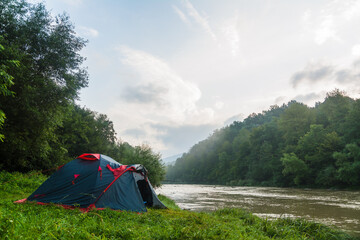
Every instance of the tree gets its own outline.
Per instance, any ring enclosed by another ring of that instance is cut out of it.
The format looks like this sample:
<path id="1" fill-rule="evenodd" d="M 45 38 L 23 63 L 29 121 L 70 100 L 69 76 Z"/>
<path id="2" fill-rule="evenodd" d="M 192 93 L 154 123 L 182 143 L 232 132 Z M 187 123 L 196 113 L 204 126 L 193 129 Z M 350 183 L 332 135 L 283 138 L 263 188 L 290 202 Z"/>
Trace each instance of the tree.
<path id="1" fill-rule="evenodd" d="M 348 142 L 356 142 L 360 144 L 360 120 L 359 122 L 360 116 L 360 99 L 357 99 L 351 107 L 348 113 L 345 118 L 344 127 L 345 137 Z"/>
<path id="2" fill-rule="evenodd" d="M 324 103 L 317 103 L 314 108 L 310 108 L 303 104 L 293 101 L 280 107 L 274 105 L 268 111 L 248 116 L 243 122 L 236 122 L 214 132 L 211 136 L 193 146 L 190 151 L 177 160 L 175 165 L 171 167 L 167 175 L 169 180 L 193 183 L 228 184 L 232 185 L 303 186 L 329 187 L 336 186 L 359 186 L 360 158 L 358 149 L 360 144 L 359 125 L 360 101 L 343 96 L 338 90 L 329 93 Z"/>
<path id="3" fill-rule="evenodd" d="M 308 168 L 304 161 L 298 158 L 294 153 L 289 153 L 291 154 L 284 153 L 283 157 L 281 159 L 282 163 L 284 167 L 283 171 L 282 171 L 284 175 L 291 175 L 293 179 L 293 181 L 296 185 L 300 185 L 304 183 L 308 172 Z"/>
<path id="4" fill-rule="evenodd" d="M 309 168 L 309 179 L 313 182 L 309 182 L 317 185 L 329 186 L 331 183 L 330 179 L 334 179 L 335 161 L 333 157 L 333 152 L 339 151 L 343 148 L 340 137 L 338 136 L 336 132 L 327 133 L 327 130 L 321 125 L 314 124 L 310 126 L 310 130 L 304 136 L 300 138 L 299 142 L 296 148 L 296 152 L 300 159 L 303 159 Z"/>
<path id="5" fill-rule="evenodd" d="M 3 168 L 10 170 L 27 170 L 53 167 L 63 156 L 65 152 L 59 144 L 55 131 L 61 125 L 69 105 L 77 98 L 79 90 L 87 85 L 88 78 L 86 70 L 80 66 L 85 59 L 78 52 L 84 47 L 86 42 L 75 35 L 74 28 L 67 15 L 60 15 L 54 18 L 45 8 L 43 4 L 30 4 L 22 0 L 2 0 L 0 4 L 0 33 L 3 37 L 4 54 L 10 59 L 16 59 L 21 63 L 20 67 L 8 66 L 7 73 L 16 79 L 16 84 L 12 86 L 11 91 L 17 92 L 15 98 L 0 96 L 1 108 L 6 114 L 7 120 L 3 126 L 3 133 L 6 137 L 0 148 L 0 156 L 3 161 Z"/>
<path id="6" fill-rule="evenodd" d="M 353 143 L 351 144 L 347 144 L 345 148 L 342 152 L 335 152 L 333 155 L 336 160 L 336 164 L 338 168 L 337 171 L 337 179 L 343 183 L 343 184 L 350 185 L 359 186 L 360 184 L 360 175 L 359 177 L 360 169 L 360 148 L 357 144 Z"/>
<path id="7" fill-rule="evenodd" d="M 354 100 L 346 96 L 345 93 L 337 89 L 333 91 L 328 93 L 325 100 L 319 107 L 317 111 L 317 123 L 322 124 L 327 130 L 337 132 L 340 136 L 344 135 L 345 130 L 344 121 L 349 111 Z"/>
<path id="8" fill-rule="evenodd" d="M 14 92 L 9 89 L 14 84 L 13 80 L 13 76 L 7 73 L 8 68 L 11 66 L 19 67 L 19 61 L 13 60 L 9 60 L 3 53 L 5 49 L 1 43 L 3 41 L 3 37 L 1 35 L 0 37 L 0 88 L 0 95 L 7 96 L 14 96 Z M 5 118 L 5 114 L 0 108 L 0 129 L 1 129 L 4 123 L 6 116 Z M 3 141 L 4 137 L 4 135 L 0 133 L 0 141 Z"/>
<path id="9" fill-rule="evenodd" d="M 259 127 L 252 129 L 250 136 L 250 146 L 249 165 L 249 169 L 248 176 L 253 180 L 258 183 L 266 182 L 270 182 L 273 176 L 273 172 L 272 165 L 276 165 L 273 161 L 274 157 L 276 153 L 279 140 L 279 136 L 277 126 L 274 122 L 264 124 Z"/>
<path id="10" fill-rule="evenodd" d="M 299 138 L 305 134 L 310 128 L 310 124 L 314 122 L 314 115 L 312 111 L 305 105 L 301 103 L 295 102 L 291 102 L 286 110 L 282 113 L 278 122 L 279 128 L 283 133 L 283 137 L 287 145 L 296 145 Z"/>
<path id="11" fill-rule="evenodd" d="M 149 179 L 151 183 L 154 187 L 157 187 L 161 185 L 161 181 L 164 180 L 165 176 L 165 166 L 161 159 L 161 155 L 157 153 L 154 153 L 150 147 L 146 145 L 141 145 L 143 146 L 138 146 L 134 147 L 132 151 L 130 152 L 130 156 L 126 156 L 124 157 L 128 159 L 123 163 L 128 164 L 142 164 L 147 170 L 149 175 Z"/>
<path id="12" fill-rule="evenodd" d="M 112 123 L 105 114 L 100 114 L 76 105 L 71 105 L 67 114 L 62 124 L 62 126 L 57 129 L 56 134 L 61 145 L 67 150 L 68 154 L 71 158 L 75 158 L 85 152 L 97 152 L 105 154 L 113 153 L 112 150 L 114 147 L 116 139 L 116 134 Z"/>

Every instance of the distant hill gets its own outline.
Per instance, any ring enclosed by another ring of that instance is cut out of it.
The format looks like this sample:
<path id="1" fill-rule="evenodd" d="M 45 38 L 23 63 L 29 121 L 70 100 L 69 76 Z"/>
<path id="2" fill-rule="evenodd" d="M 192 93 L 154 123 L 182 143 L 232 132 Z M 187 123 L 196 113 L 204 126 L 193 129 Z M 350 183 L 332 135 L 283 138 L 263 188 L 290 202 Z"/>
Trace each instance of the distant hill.
<path id="1" fill-rule="evenodd" d="M 166 180 L 172 182 L 237 185 L 275 186 L 284 187 L 318 187 L 327 188 L 360 187 L 360 99 L 353 99 L 338 90 L 328 93 L 324 102 L 319 102 L 313 107 L 294 101 L 278 106 L 271 106 L 270 109 L 257 114 L 252 114 L 243 120 L 235 122 L 215 131 L 212 135 L 196 144 L 186 153 L 181 156 L 174 165 L 169 165 L 167 169 Z"/>
<path id="2" fill-rule="evenodd" d="M 162 160 L 165 164 L 166 166 L 171 165 L 173 165 L 177 159 L 181 157 L 183 154 L 181 154 L 183 153 L 167 157 L 162 159 Z"/>

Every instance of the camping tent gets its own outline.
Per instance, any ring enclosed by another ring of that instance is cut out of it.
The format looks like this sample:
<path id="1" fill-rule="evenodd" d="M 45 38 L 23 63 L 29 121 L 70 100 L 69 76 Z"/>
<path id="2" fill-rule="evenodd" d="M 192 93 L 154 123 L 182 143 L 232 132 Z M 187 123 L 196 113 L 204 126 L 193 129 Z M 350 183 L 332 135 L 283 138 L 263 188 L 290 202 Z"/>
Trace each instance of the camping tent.
<path id="1" fill-rule="evenodd" d="M 101 154 L 83 154 L 74 160 L 64 165 L 53 174 L 33 193 L 25 200 L 30 201 L 35 201 L 41 204 L 54 203 L 66 207 L 79 207 L 86 211 L 93 208 L 109 208 L 117 210 L 127 210 L 139 212 L 145 212 L 147 207 L 166 208 L 157 197 L 147 177 L 147 170 L 141 165 L 122 165 L 111 158 Z"/>

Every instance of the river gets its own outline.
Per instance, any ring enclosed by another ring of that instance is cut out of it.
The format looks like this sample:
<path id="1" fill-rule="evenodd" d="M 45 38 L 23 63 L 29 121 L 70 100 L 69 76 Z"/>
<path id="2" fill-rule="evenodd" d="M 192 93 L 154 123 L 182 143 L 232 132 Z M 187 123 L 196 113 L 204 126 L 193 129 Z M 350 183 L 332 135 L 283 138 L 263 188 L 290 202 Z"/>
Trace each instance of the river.
<path id="1" fill-rule="evenodd" d="M 238 187 L 207 185 L 187 184 L 164 184 L 161 188 L 157 188 L 156 193 L 164 195 L 174 200 L 180 208 L 195 211 L 213 211 L 220 208 L 229 207 L 238 207 L 246 209 L 260 217 L 266 217 L 269 219 L 284 217 L 296 218 L 299 217 L 330 225 L 334 225 L 355 235 L 360 236 L 360 191 L 347 191 L 303 189 L 263 187 Z"/>

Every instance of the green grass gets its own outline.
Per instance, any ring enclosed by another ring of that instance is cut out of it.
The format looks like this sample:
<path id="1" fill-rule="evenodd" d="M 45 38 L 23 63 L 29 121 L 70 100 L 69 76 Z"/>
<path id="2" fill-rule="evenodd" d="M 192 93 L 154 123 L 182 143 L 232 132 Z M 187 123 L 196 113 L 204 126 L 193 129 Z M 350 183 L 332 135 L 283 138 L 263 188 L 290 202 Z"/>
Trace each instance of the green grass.
<path id="1" fill-rule="evenodd" d="M 1 186 L 0 193 L 2 197 L 0 201 L 0 239 L 325 239 L 356 239 L 343 232 L 323 225 L 299 219 L 294 220 L 286 219 L 281 219 L 273 221 L 259 218 L 241 209 L 224 209 L 211 213 L 198 213 L 182 210 L 171 200 L 163 196 L 159 196 L 160 200 L 170 209 L 164 210 L 149 209 L 147 213 L 139 214 L 131 212 L 106 210 L 83 213 L 78 210 L 67 210 L 55 205 L 43 206 L 31 203 L 16 204 L 12 201 L 27 197 L 33 191 L 47 178 L 43 175 L 36 173 L 25 174 L 1 172 L 0 177 Z"/>

